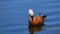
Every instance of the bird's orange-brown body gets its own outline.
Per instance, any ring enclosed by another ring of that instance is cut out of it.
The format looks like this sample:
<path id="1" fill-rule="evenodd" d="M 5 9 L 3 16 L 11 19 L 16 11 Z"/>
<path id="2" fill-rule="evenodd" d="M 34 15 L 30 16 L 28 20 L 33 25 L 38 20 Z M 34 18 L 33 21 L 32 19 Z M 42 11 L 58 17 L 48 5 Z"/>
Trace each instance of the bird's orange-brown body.
<path id="1" fill-rule="evenodd" d="M 29 20 L 29 25 L 33 25 L 33 26 L 37 25 L 41 25 L 45 23 L 42 22 L 44 22 L 44 18 L 46 18 L 46 16 L 44 16 L 40 13 L 39 12 L 39 16 L 34 16 L 34 13 L 32 9 L 29 9 L 29 17 L 30 15 Z"/>
<path id="2" fill-rule="evenodd" d="M 32 20 L 31 16 L 29 19 L 29 25 L 42 25 L 44 17 L 43 19 L 43 16 L 34 16 L 33 21 Z"/>

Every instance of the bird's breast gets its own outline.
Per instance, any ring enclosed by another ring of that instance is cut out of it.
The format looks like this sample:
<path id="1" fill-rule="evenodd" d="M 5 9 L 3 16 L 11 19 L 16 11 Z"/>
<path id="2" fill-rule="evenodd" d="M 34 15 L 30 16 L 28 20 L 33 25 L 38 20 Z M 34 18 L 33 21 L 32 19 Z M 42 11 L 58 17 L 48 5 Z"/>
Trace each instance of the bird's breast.
<path id="1" fill-rule="evenodd" d="M 31 18 L 29 18 L 29 24 L 34 25 L 42 24 L 42 18 L 40 17 L 34 17 L 33 22 Z"/>

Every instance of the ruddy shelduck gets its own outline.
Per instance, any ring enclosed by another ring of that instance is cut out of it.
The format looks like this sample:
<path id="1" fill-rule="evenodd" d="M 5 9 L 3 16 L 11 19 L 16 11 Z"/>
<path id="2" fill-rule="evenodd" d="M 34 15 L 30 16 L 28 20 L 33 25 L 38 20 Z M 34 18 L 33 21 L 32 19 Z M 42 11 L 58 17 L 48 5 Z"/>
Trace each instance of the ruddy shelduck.
<path id="1" fill-rule="evenodd" d="M 29 22 L 28 20 L 29 24 L 29 25 L 33 25 L 34 26 L 39 25 L 43 25 L 45 23 L 43 23 L 45 18 L 47 17 L 45 16 L 43 16 L 43 15 L 39 13 L 39 16 L 34 16 L 34 13 L 32 9 L 28 9 L 30 10 L 28 12 L 30 17 L 29 18 Z"/>

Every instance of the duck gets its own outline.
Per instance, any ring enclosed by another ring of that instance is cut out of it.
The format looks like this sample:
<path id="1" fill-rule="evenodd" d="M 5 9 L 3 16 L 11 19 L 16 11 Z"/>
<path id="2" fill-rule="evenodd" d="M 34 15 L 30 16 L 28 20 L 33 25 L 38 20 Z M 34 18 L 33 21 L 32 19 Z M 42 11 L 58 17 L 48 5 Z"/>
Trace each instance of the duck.
<path id="1" fill-rule="evenodd" d="M 38 16 L 36 16 L 34 15 L 34 11 L 31 9 L 28 10 L 29 18 L 28 20 L 29 24 L 29 25 L 36 26 L 40 25 L 38 26 L 44 25 L 44 19 L 46 19 L 46 15 L 42 15 L 40 12 Z"/>

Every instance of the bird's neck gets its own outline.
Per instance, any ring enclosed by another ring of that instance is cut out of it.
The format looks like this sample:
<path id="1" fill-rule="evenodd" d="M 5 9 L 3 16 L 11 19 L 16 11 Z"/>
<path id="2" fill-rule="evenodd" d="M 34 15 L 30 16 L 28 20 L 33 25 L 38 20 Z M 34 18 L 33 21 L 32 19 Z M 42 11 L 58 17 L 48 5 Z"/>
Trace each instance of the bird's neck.
<path id="1" fill-rule="evenodd" d="M 34 16 L 31 16 L 32 22 L 34 20 Z"/>

